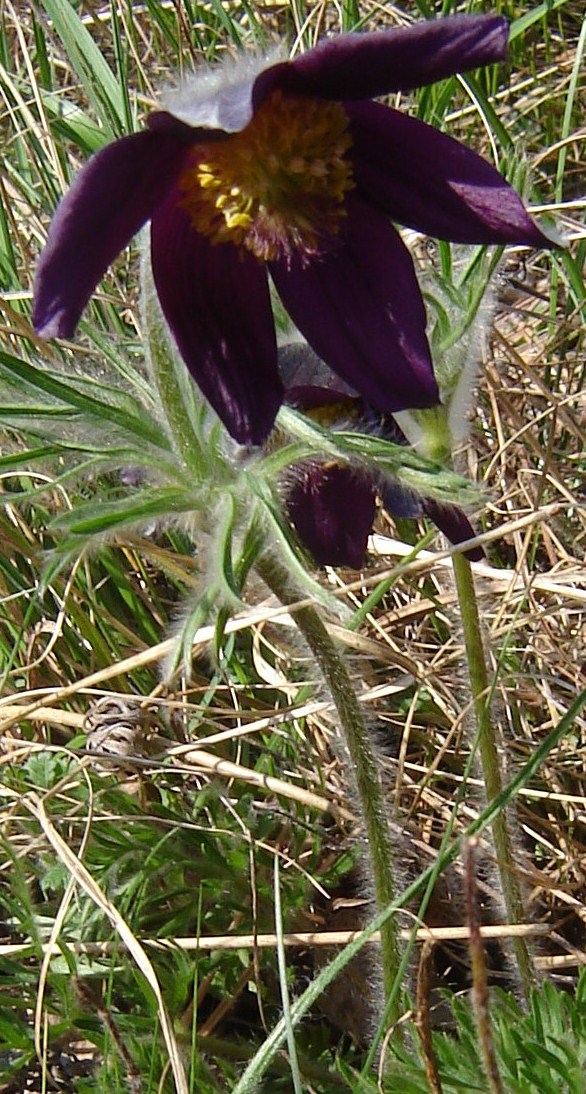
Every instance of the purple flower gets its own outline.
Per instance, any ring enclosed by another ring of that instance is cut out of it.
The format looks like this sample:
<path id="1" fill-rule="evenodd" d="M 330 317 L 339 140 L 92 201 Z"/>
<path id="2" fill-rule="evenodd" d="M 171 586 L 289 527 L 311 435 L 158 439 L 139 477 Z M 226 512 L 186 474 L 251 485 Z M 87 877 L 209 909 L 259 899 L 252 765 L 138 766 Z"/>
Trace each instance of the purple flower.
<path id="1" fill-rule="evenodd" d="M 285 504 L 287 514 L 299 538 L 318 565 L 342 566 L 360 570 L 364 563 L 368 537 L 371 533 L 376 511 L 375 490 L 372 481 L 364 473 L 334 462 L 304 462 L 291 471 L 292 478 L 288 485 Z"/>
<path id="2" fill-rule="evenodd" d="M 360 468 L 330 460 L 306 460 L 290 469 L 284 490 L 284 503 L 287 514 L 299 538 L 319 565 L 344 566 L 360 569 L 364 563 L 367 543 L 375 519 L 377 494 L 388 513 L 395 518 L 420 519 L 426 515 L 454 545 L 473 538 L 475 532 L 463 510 L 453 504 L 443 504 L 431 497 L 421 495 L 385 475 L 375 476 Z M 391 417 L 377 415 L 346 385 L 341 384 L 307 346 L 292 344 L 280 348 L 279 361 L 285 389 L 285 401 L 328 425 L 344 423 L 351 428 L 367 428 L 395 444 L 407 444 L 405 436 Z M 482 547 L 474 547 L 465 552 L 467 558 L 476 562 L 485 556 Z"/>
<path id="3" fill-rule="evenodd" d="M 260 444 L 271 430 L 282 396 L 267 269 L 288 312 L 315 350 L 335 372 L 383 412 L 434 405 L 439 400 L 425 329 L 425 312 L 411 257 L 389 220 L 456 242 L 549 245 L 512 189 L 492 166 L 456 141 L 413 118 L 371 101 L 372 97 L 411 89 L 504 58 L 508 31 L 504 18 L 456 16 L 383 32 L 341 35 L 288 62 L 255 64 L 201 77 L 178 95 L 173 110 L 151 114 L 147 130 L 119 140 L 99 151 L 83 168 L 57 210 L 37 270 L 33 320 L 39 334 L 70 337 L 103 272 L 141 227 L 150 220 L 153 277 L 165 316 L 187 368 L 232 435 L 241 443 Z"/>

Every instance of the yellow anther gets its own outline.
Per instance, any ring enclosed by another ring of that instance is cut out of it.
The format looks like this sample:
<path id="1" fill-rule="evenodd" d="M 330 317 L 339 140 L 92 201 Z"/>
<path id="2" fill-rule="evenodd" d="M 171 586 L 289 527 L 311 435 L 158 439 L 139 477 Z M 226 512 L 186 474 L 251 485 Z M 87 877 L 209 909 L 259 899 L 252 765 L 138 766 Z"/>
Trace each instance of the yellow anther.
<path id="1" fill-rule="evenodd" d="M 193 160 L 181 178 L 182 205 L 187 211 L 195 228 L 217 243 L 231 241 L 248 249 L 263 261 L 298 252 L 312 254 L 329 245 L 345 215 L 344 199 L 353 184 L 351 164 L 346 154 L 352 145 L 346 113 L 339 103 L 318 100 L 289 98 L 275 91 L 266 100 L 245 129 L 224 141 L 196 147 Z M 199 162 L 195 157 L 198 151 L 203 155 Z"/>
<path id="2" fill-rule="evenodd" d="M 227 212 L 225 215 L 226 224 L 229 229 L 244 228 L 250 228 L 252 221 L 252 219 L 247 213 L 233 212 Z"/>

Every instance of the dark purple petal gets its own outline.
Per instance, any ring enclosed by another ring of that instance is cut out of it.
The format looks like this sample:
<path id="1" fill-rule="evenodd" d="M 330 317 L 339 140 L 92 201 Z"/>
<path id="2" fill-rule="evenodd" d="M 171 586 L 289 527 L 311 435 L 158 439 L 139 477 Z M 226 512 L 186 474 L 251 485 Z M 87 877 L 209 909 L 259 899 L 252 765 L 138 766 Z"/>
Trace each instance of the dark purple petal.
<path id="1" fill-rule="evenodd" d="M 460 243 L 514 243 L 537 247 L 552 245 L 530 218 L 516 192 L 492 165 L 459 142 L 417 119 L 375 103 L 348 103 L 347 110 L 352 124 L 354 177 L 359 193 L 366 199 L 375 203 L 396 221 L 432 236 Z"/>
<path id="2" fill-rule="evenodd" d="M 49 230 L 47 242 L 38 262 L 34 294 L 33 325 L 42 337 L 67 337 L 73 334 L 82 311 L 99 281 L 112 261 L 151 216 L 179 173 L 188 147 L 184 141 L 163 133 L 143 132 L 116 141 L 97 152 L 79 173 L 57 209 Z"/>
<path id="3" fill-rule="evenodd" d="M 392 480 L 385 479 L 380 486 L 380 494 L 384 507 L 390 516 L 401 519 L 419 519 L 423 514 L 424 510 L 423 501 L 416 492 Z"/>
<path id="4" fill-rule="evenodd" d="M 424 511 L 429 518 L 448 539 L 453 544 L 458 544 L 475 537 L 474 529 L 464 512 L 457 506 L 449 504 L 442 504 L 429 497 L 424 497 L 422 501 Z M 464 552 L 465 557 L 472 561 L 480 561 L 484 556 L 484 549 L 479 545 Z"/>
<path id="5" fill-rule="evenodd" d="M 448 539 L 453 544 L 458 544 L 475 537 L 474 529 L 463 510 L 453 504 L 443 504 L 428 496 L 424 497 L 394 481 L 386 479 L 378 486 L 382 502 L 389 515 L 395 518 L 419 519 L 425 514 Z M 463 553 L 471 561 L 479 561 L 485 556 L 482 547 L 478 546 Z"/>
<path id="6" fill-rule="evenodd" d="M 258 76 L 254 85 L 253 101 L 256 108 L 269 93 L 277 88 L 286 93 L 336 100 L 365 99 L 400 91 L 407 91 L 471 69 L 502 60 L 506 55 L 508 25 L 504 17 L 489 16 L 454 16 L 418 23 L 410 27 L 392 29 L 387 31 L 344 34 L 323 42 L 291 62 L 273 66 Z"/>
<path id="7" fill-rule="evenodd" d="M 308 263 L 300 255 L 270 263 L 271 272 L 280 296 L 293 321 L 319 356 L 339 375 L 380 412 L 393 412 L 403 409 L 435 405 L 439 400 L 425 329 L 425 312 L 411 257 L 387 219 L 376 210 L 353 198 L 347 201 L 348 214 L 339 238 L 326 253 Z"/>
<path id="8" fill-rule="evenodd" d="M 151 233 L 153 274 L 161 305 L 182 357 L 199 387 L 234 438 L 242 444 L 261 444 L 269 433 L 282 400 L 283 388 L 278 374 L 276 340 L 265 268 L 249 253 L 229 243 L 215 244 L 194 229 L 187 213 L 178 203 L 176 190 L 153 217 Z"/>
<path id="9" fill-rule="evenodd" d="M 289 489 L 286 504 L 288 515 L 299 537 L 319 565 L 346 566 L 358 569 L 363 565 L 367 542 L 375 515 L 375 494 L 371 483 L 348 467 L 332 463 L 315 464 L 307 462 L 294 469 L 296 477 Z"/>

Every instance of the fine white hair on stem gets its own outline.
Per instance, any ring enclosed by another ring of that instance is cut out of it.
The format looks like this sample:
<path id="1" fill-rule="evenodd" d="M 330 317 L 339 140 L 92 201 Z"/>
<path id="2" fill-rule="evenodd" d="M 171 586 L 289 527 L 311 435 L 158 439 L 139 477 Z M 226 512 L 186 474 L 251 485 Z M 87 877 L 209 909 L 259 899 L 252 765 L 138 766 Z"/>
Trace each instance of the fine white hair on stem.
<path id="1" fill-rule="evenodd" d="M 463 443 L 470 433 L 472 412 L 474 402 L 476 386 L 481 365 L 486 351 L 486 346 L 495 309 L 494 278 L 493 283 L 488 285 L 469 333 L 467 350 L 459 376 L 453 389 L 449 403 L 448 420 L 451 436 L 455 446 Z"/>
<path id="2" fill-rule="evenodd" d="M 280 44 L 265 53 L 241 52 L 234 56 L 226 56 L 221 63 L 198 67 L 175 88 L 169 88 L 161 94 L 161 104 L 169 113 L 190 126 L 238 132 L 245 128 L 253 115 L 252 92 L 255 79 L 262 71 L 285 58 L 284 49 Z"/>

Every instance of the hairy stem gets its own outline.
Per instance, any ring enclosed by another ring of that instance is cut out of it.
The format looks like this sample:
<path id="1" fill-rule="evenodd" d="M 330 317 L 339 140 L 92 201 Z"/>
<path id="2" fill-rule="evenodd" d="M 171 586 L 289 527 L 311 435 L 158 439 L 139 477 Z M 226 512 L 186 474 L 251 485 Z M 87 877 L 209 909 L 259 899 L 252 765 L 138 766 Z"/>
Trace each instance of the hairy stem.
<path id="1" fill-rule="evenodd" d="M 469 561 L 461 553 L 453 556 L 454 572 L 460 609 L 470 684 L 474 705 L 480 754 L 487 802 L 493 801 L 503 790 L 503 779 L 495 732 L 490 718 L 490 690 L 473 574 Z M 522 923 L 525 917 L 522 895 L 512 849 L 512 841 L 505 810 L 495 816 L 492 826 L 492 834 L 508 923 Z M 527 1003 L 536 978 L 534 969 L 525 938 L 515 937 L 513 943 L 523 993 Z"/>
<path id="2" fill-rule="evenodd" d="M 380 774 L 380 767 L 356 693 L 342 656 L 336 647 L 316 608 L 306 606 L 292 609 L 296 623 L 315 658 L 336 709 L 340 725 L 349 754 L 368 841 L 377 912 L 386 909 L 395 899 L 392 843 Z M 381 951 L 383 982 L 386 1000 L 393 995 L 396 1001 L 389 1017 L 391 1025 L 397 1021 L 400 1011 L 396 980 L 400 964 L 396 918 L 390 917 L 381 929 Z M 282 604 L 293 605 L 304 598 L 292 583 L 288 571 L 272 556 L 265 555 L 255 564 L 260 575 Z"/>

